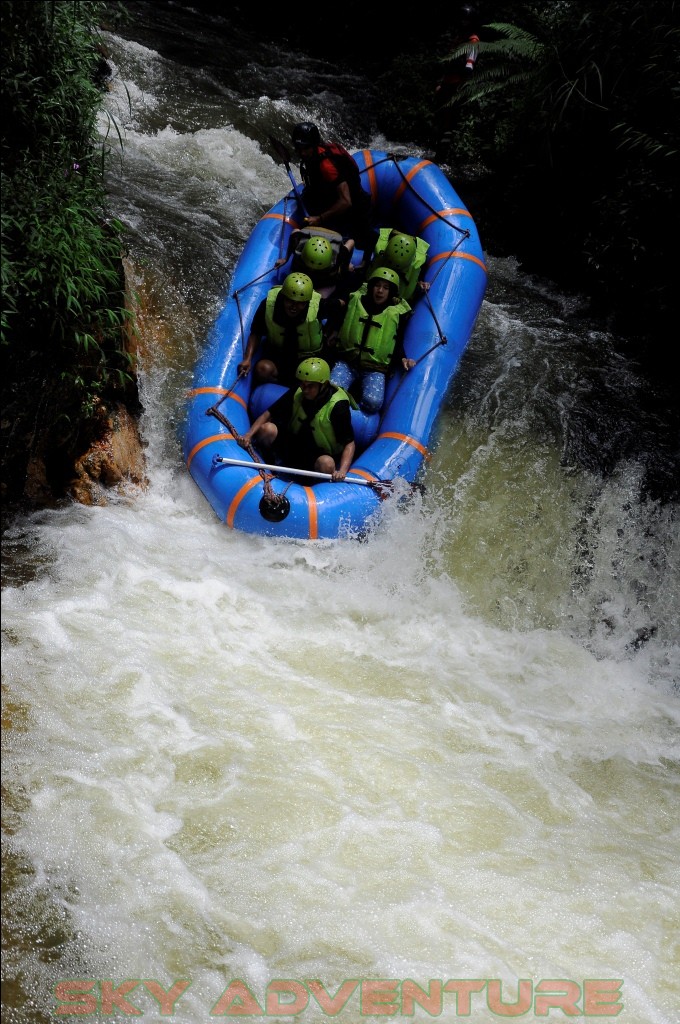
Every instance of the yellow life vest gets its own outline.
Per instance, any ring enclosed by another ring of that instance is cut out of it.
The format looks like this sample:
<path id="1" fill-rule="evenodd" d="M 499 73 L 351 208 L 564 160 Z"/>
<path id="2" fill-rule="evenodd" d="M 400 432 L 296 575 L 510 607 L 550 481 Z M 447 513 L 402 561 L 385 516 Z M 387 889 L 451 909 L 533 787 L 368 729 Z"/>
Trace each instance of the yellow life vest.
<path id="1" fill-rule="evenodd" d="M 308 306 L 305 320 L 296 326 L 297 342 L 297 356 L 300 361 L 320 352 L 323 340 L 322 327 L 318 315 L 321 298 L 319 292 L 314 292 Z M 283 350 L 286 333 L 285 327 L 274 320 L 274 309 L 281 286 L 277 286 L 269 290 L 266 297 L 265 320 L 268 340 L 275 347 Z"/>
<path id="2" fill-rule="evenodd" d="M 406 271 L 395 271 L 398 275 L 400 280 L 399 289 L 399 297 L 410 301 L 416 289 L 422 268 L 425 263 L 430 244 L 418 236 L 412 236 L 416 244 L 416 250 L 410 265 Z M 393 229 L 386 227 L 380 229 L 379 236 L 374 249 L 374 256 L 371 262 L 366 278 L 370 278 L 370 274 L 376 267 L 386 265 L 383 260 L 384 252 L 390 239 Z"/>
<path id="3" fill-rule="evenodd" d="M 405 300 L 400 300 L 395 304 L 386 306 L 383 311 L 372 316 L 367 313 L 362 301 L 366 294 L 367 287 L 364 283 L 361 288 L 350 295 L 347 310 L 339 334 L 338 355 L 352 364 L 358 362 L 361 370 L 387 372 L 394 351 L 400 315 L 410 311 L 411 307 Z"/>
<path id="4" fill-rule="evenodd" d="M 335 457 L 341 453 L 344 446 L 339 443 L 335 435 L 331 420 L 331 414 L 334 407 L 338 402 L 343 400 L 352 403 L 350 397 L 342 388 L 330 385 L 333 392 L 327 402 L 319 408 L 310 423 L 311 432 L 318 448 L 323 452 Z M 294 395 L 293 404 L 293 411 L 289 427 L 292 434 L 297 434 L 304 422 L 308 421 L 308 416 L 303 407 L 302 402 L 303 395 L 302 389 L 298 389 Z"/>

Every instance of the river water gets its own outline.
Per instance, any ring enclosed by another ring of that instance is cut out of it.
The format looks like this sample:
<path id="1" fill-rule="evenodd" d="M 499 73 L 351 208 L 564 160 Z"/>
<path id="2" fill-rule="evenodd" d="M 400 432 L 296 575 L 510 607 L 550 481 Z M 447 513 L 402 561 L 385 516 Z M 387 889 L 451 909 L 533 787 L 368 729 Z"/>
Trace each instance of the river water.
<path id="1" fill-rule="evenodd" d="M 361 83 L 312 59 L 291 60 L 233 37 L 209 62 L 154 47 L 153 24 L 105 36 L 114 72 L 107 105 L 125 139 L 124 153 L 110 171 L 112 212 L 131 228 L 130 272 L 140 303 L 140 382 L 150 487 L 92 508 L 69 504 L 19 518 L 5 532 L 3 734 L 6 953 L 3 1011 L 11 1024 L 51 1021 L 69 1015 L 162 1018 L 197 1024 L 222 1016 L 315 1024 L 332 1018 L 348 1024 L 376 1015 L 485 1023 L 522 1012 L 522 1020 L 563 1020 L 584 1009 L 635 1024 L 673 1024 L 679 1009 L 680 603 L 676 505 L 656 499 L 646 484 L 644 455 L 655 426 L 639 407 L 643 383 L 581 301 L 520 272 L 514 259 L 489 257 L 489 291 L 442 420 L 422 494 L 365 542 L 305 543 L 240 535 L 219 522 L 181 463 L 183 398 L 240 248 L 255 220 L 291 183 L 266 142 L 308 116 L 352 146 L 392 147 L 362 122 Z M 184 42 L 209 48 L 224 22 L 203 25 L 198 43 L 180 19 Z"/>

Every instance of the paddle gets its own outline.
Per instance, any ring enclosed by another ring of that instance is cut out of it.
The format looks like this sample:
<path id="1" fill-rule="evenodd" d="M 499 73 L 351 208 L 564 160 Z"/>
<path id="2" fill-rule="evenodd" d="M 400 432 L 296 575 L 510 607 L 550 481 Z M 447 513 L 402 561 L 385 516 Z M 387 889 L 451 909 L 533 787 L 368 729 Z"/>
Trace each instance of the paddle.
<path id="1" fill-rule="evenodd" d="M 224 464 L 274 472 L 284 474 L 304 476 L 328 481 L 332 481 L 332 475 L 328 474 L 276 465 L 222 457 L 216 454 L 213 458 L 213 464 Z M 369 487 L 390 486 L 392 481 L 384 481 L 380 480 L 372 481 L 355 478 L 346 477 L 344 481 L 337 482 L 350 483 Z"/>
<path id="2" fill-rule="evenodd" d="M 290 154 L 287 148 L 278 140 L 274 137 L 270 135 L 268 139 L 272 147 L 281 159 L 285 166 L 289 177 L 291 181 L 296 198 L 301 207 L 305 217 L 310 217 L 304 205 L 301 194 L 298 189 L 298 185 L 291 170 L 290 163 Z"/>

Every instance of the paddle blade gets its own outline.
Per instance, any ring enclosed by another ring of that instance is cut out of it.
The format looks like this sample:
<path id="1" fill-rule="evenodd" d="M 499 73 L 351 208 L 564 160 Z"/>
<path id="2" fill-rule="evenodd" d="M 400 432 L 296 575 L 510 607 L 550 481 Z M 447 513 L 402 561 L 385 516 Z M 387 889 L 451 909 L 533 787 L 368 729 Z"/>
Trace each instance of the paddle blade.
<path id="1" fill-rule="evenodd" d="M 272 148 L 277 154 L 286 166 L 288 167 L 290 163 L 290 154 L 286 146 L 273 136 L 269 135 L 268 138 L 270 144 Z"/>

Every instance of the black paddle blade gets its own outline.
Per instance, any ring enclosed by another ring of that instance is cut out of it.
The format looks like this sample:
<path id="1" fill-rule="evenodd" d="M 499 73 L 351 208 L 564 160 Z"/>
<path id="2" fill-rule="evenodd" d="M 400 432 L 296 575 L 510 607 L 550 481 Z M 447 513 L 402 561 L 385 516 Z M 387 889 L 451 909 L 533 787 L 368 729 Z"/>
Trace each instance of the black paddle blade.
<path id="1" fill-rule="evenodd" d="M 394 483 L 390 480 L 385 481 L 375 480 L 370 481 L 370 486 L 378 497 L 380 501 L 386 500 L 394 495 Z"/>
<path id="2" fill-rule="evenodd" d="M 274 150 L 287 167 L 290 163 L 290 154 L 286 146 L 273 136 L 269 135 L 267 139 Z"/>
<path id="3" fill-rule="evenodd" d="M 281 522 L 286 519 L 290 511 L 290 503 L 286 496 L 282 494 L 276 494 L 271 496 L 263 495 L 259 503 L 259 510 L 261 515 L 266 521 L 274 523 Z"/>
<path id="4" fill-rule="evenodd" d="M 399 493 L 397 482 L 389 480 L 383 481 L 370 481 L 370 485 L 381 501 L 397 496 L 400 502 L 408 502 L 417 493 L 424 497 L 426 492 L 424 484 L 418 483 L 410 483 L 406 492 Z"/>

